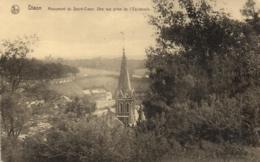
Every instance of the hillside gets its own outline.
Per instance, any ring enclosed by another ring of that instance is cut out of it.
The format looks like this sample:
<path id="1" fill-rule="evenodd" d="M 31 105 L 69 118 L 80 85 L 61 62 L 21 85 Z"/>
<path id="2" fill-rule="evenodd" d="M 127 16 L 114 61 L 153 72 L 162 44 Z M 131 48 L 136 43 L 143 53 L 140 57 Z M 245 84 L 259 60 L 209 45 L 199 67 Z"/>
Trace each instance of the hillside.
<path id="1" fill-rule="evenodd" d="M 99 57 L 97 58 L 89 59 L 71 60 L 64 60 L 63 62 L 66 64 L 73 66 L 86 68 L 103 69 L 111 71 L 119 71 L 121 62 L 121 58 L 112 58 L 114 59 L 104 58 Z M 145 66 L 145 60 L 128 59 L 128 65 L 129 71 L 130 73 L 135 70 L 138 69 L 143 69 Z"/>
<path id="2" fill-rule="evenodd" d="M 113 93 L 114 93 L 117 87 L 118 83 L 118 77 L 119 73 L 114 71 L 104 70 L 100 69 L 84 68 L 79 68 L 80 71 L 76 78 L 76 79 L 71 82 L 66 83 L 62 84 L 51 84 L 50 87 L 57 92 L 63 95 L 72 96 L 81 96 L 83 95 L 83 91 L 81 90 L 85 89 L 101 87 Z M 132 86 L 138 94 L 146 91 L 148 88 L 148 84 L 149 86 L 148 80 L 145 78 L 132 77 L 131 80 Z M 133 73 L 134 75 L 132 76 L 141 76 L 143 77 L 145 73 L 145 69 L 138 69 L 137 71 Z"/>

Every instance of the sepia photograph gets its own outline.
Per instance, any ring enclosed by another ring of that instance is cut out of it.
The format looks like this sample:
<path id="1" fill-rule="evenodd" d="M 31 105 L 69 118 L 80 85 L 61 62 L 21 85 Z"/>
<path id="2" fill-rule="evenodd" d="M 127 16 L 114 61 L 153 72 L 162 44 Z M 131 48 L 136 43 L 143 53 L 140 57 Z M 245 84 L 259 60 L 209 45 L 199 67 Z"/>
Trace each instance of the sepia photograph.
<path id="1" fill-rule="evenodd" d="M 260 162 L 260 0 L 0 0 L 0 18 L 1 22 L 0 37 L 0 162 Z"/>

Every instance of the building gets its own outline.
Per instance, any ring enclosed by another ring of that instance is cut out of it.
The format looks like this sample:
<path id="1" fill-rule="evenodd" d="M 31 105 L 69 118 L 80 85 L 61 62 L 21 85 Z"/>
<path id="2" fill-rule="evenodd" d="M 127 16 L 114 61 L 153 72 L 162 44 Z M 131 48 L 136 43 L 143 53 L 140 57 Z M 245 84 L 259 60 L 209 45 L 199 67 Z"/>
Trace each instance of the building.
<path id="1" fill-rule="evenodd" d="M 95 107 L 97 111 L 98 110 L 112 107 L 115 105 L 115 100 L 112 99 L 112 93 L 101 88 L 97 88 L 95 89 L 87 89 L 83 90 L 83 92 L 89 99 L 95 103 Z"/>
<path id="2" fill-rule="evenodd" d="M 136 111 L 137 113 L 135 106 L 134 90 L 132 89 L 129 75 L 127 65 L 127 59 L 125 55 L 125 49 L 123 49 L 123 54 L 121 64 L 120 74 L 119 78 L 118 85 L 115 95 L 116 103 L 116 115 L 118 119 L 126 125 L 135 125 L 135 124 L 137 120 Z"/>

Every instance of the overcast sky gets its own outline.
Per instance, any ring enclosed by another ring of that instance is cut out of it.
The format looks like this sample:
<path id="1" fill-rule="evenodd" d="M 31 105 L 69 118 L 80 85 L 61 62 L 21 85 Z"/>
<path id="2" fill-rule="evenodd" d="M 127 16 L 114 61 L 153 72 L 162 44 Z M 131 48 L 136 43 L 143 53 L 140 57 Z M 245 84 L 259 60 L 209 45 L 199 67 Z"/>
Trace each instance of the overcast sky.
<path id="1" fill-rule="evenodd" d="M 30 55 L 34 57 L 41 58 L 50 55 L 56 57 L 60 57 L 72 59 L 98 57 L 100 56 L 109 58 L 120 57 L 122 53 L 123 39 L 120 32 L 124 32 L 126 37 L 125 44 L 127 55 L 130 58 L 140 59 L 145 58 L 145 49 L 154 44 L 154 30 L 152 26 L 147 23 L 148 19 L 147 17 L 152 11 L 152 5 L 151 0 L 25 0 L 0 0 L 0 18 L 1 22 L 0 39 L 6 38 L 11 39 L 20 36 L 33 34 L 37 34 L 40 39 L 35 48 L 35 52 Z M 123 7 L 150 8 L 150 11 L 138 12 L 124 12 L 120 11 L 116 12 L 79 11 L 75 12 L 57 11 L 48 11 L 47 7 L 87 7 L 94 8 L 99 7 L 108 8 Z M 246 0 L 216 0 L 220 8 L 224 7 L 227 11 L 231 13 L 233 17 L 240 19 L 241 15 L 239 10 L 241 9 Z M 10 9 L 13 4 L 18 4 L 21 9 L 20 13 L 16 15 L 11 14 Z M 41 11 L 31 11 L 27 9 L 29 4 L 42 7 Z M 258 6 L 260 5 L 260 0 L 257 0 Z"/>

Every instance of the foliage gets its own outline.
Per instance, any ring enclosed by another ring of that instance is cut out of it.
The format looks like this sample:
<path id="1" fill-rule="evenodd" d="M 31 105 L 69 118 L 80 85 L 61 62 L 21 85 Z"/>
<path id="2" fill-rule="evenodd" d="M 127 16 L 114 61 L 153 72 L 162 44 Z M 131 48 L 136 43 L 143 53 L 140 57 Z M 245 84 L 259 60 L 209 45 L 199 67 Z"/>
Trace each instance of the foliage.
<path id="1" fill-rule="evenodd" d="M 26 80 L 47 80 L 54 79 L 58 78 L 65 77 L 69 74 L 76 74 L 80 71 L 77 68 L 66 65 L 64 65 L 60 63 L 50 63 L 41 61 L 34 59 L 27 59 L 26 62 L 26 67 L 24 71 L 23 72 L 24 75 Z"/>
<path id="2" fill-rule="evenodd" d="M 86 98 L 81 98 L 81 99 L 77 97 L 75 98 L 74 98 L 72 102 L 68 103 L 65 109 L 65 113 L 74 113 L 77 117 L 78 118 L 83 117 L 87 114 L 89 114 L 95 111 L 95 105 L 92 103 Z"/>
<path id="3" fill-rule="evenodd" d="M 247 0 L 247 1 L 244 6 L 244 7 L 241 11 L 242 14 L 246 17 L 246 21 L 251 25 L 253 26 L 255 31 L 256 31 L 258 35 L 260 31 L 259 29 L 260 21 L 259 16 L 260 10 L 256 8 L 256 2 L 255 4 L 254 0 Z"/>
<path id="4" fill-rule="evenodd" d="M 47 83 L 39 82 L 40 83 L 35 82 L 37 83 L 30 83 L 25 87 L 24 94 L 27 97 L 31 99 L 40 100 L 44 100 L 45 102 L 49 102 L 53 101 L 58 98 L 59 95 L 52 89 L 50 89 Z"/>
<path id="5" fill-rule="evenodd" d="M 179 104 L 175 105 L 174 110 L 170 110 L 166 117 L 167 121 L 166 125 L 167 129 L 176 139 L 183 146 L 194 144 L 199 144 L 202 150 L 201 140 L 205 140 L 210 141 L 216 143 L 220 143 L 227 142 L 231 143 L 238 142 L 242 140 L 241 127 L 242 117 L 240 114 L 242 109 L 236 99 L 217 99 L 213 96 L 209 102 L 204 102 L 199 106 L 191 102 L 187 102 L 183 104 Z"/>
<path id="6" fill-rule="evenodd" d="M 167 1 L 161 0 L 154 0 L 156 13 L 151 19 L 150 23 L 157 28 L 157 46 L 150 48 L 147 52 L 148 59 L 146 65 L 149 70 L 149 74 L 151 82 L 150 90 L 144 103 L 146 116 L 151 123 L 156 116 L 165 114 L 165 134 L 168 140 L 175 139 L 184 147 L 187 143 L 200 145 L 202 140 L 218 143 L 228 142 L 233 143 L 247 143 L 256 144 L 256 133 L 253 132 L 260 124 L 258 120 L 260 103 L 257 100 L 260 94 L 255 92 L 260 90 L 259 83 L 259 35 L 256 29 L 258 20 L 258 16 L 253 17 L 248 17 L 248 21 L 244 22 L 232 19 L 225 13 L 214 10 L 208 1 L 182 0 Z M 247 4 L 246 9 L 252 10 L 252 6 Z"/>
<path id="7" fill-rule="evenodd" d="M 2 124 L 3 130 L 4 128 L 4 133 L 6 133 L 7 137 L 9 137 L 14 140 L 16 140 L 21 133 L 22 130 L 25 124 L 30 118 L 30 109 L 25 106 L 23 99 L 19 94 L 15 94 L 5 93 L 6 94 L 2 94 L 1 101 Z"/>
<path id="8" fill-rule="evenodd" d="M 26 123 L 30 120 L 31 115 L 31 111 L 24 103 L 23 99 L 19 94 L 9 93 L 4 93 L 0 95 L 2 96 L 0 101 L 1 105 L 0 109 L 1 113 L 1 126 L 3 130 L 1 134 L 3 133 L 6 138 L 5 138 L 3 146 L 2 145 L 4 154 L 5 153 L 4 157 L 5 157 L 7 162 L 18 162 L 19 159 L 15 158 L 17 157 L 17 153 L 21 154 L 20 146 L 19 148 L 18 145 L 20 144 L 18 138 L 26 127 Z"/>
<path id="9" fill-rule="evenodd" d="M 2 137 L 1 142 L 2 150 L 1 148 L 2 154 L 2 160 L 6 162 L 24 162 L 23 159 L 23 151 L 22 142 L 18 140 L 19 141 L 15 141 L 12 139 L 4 137 Z M 15 147 L 12 146 L 16 145 L 15 146 Z"/>
<path id="10" fill-rule="evenodd" d="M 123 134 L 128 132 L 126 132 L 120 128 L 110 128 L 107 124 L 107 122 L 99 118 L 93 119 L 95 118 L 89 119 L 84 118 L 79 121 L 74 121 L 62 120 L 57 123 L 56 124 L 53 129 L 52 129 L 47 132 L 46 137 L 38 136 L 26 139 L 25 144 L 25 150 L 28 162 L 33 161 L 46 162 L 50 161 L 55 162 L 62 161 L 67 162 L 73 161 L 77 162 L 90 161 L 122 161 L 128 157 L 127 146 L 128 140 L 122 139 L 129 137 Z"/>
<path id="11" fill-rule="evenodd" d="M 31 38 L 26 37 L 25 39 L 19 38 L 13 41 L 7 40 L 3 40 L 1 43 L 1 48 L 0 55 L 1 53 L 0 64 L 0 73 L 1 77 L 5 77 L 5 80 L 10 84 L 10 88 L 13 93 L 18 87 L 23 79 L 24 76 L 22 75 L 24 68 L 26 64 L 26 58 L 28 54 L 33 51 L 32 50 L 31 45 L 33 44 L 35 40 L 35 35 Z"/>
<path id="12" fill-rule="evenodd" d="M 154 162 L 159 160 L 168 150 L 167 140 L 163 138 L 151 131 L 143 132 L 142 129 L 136 128 L 127 128 L 114 124 L 110 125 L 107 119 L 111 117 L 106 116 L 98 117 L 90 116 L 82 118 L 77 118 L 75 115 L 75 119 L 71 116 L 64 116 L 55 122 L 53 128 L 44 133 L 29 137 L 25 140 L 24 149 L 25 161 L 30 162 L 38 161 L 41 162 L 58 162 L 62 161 L 67 162 L 92 162 L 90 161 L 101 162 L 105 161 L 108 162 L 119 162 L 123 161 L 130 162 L 136 161 L 137 162 Z M 113 116 L 112 119 L 116 123 L 117 119 Z"/>
<path id="13" fill-rule="evenodd" d="M 20 160 L 16 155 L 16 151 L 21 152 L 16 149 L 19 144 L 19 137 L 26 126 L 28 126 L 29 121 L 31 118 L 32 112 L 26 103 L 29 102 L 35 98 L 39 97 L 39 95 L 31 98 L 31 100 L 28 100 L 28 94 L 30 94 L 28 85 L 37 85 L 41 80 L 45 80 L 52 79 L 56 77 L 62 77 L 69 73 L 78 73 L 77 69 L 66 65 L 58 64 L 46 64 L 40 61 L 33 59 L 28 59 L 29 53 L 33 52 L 32 46 L 38 39 L 35 35 L 30 37 L 18 38 L 14 40 L 5 40 L 1 41 L 0 54 L 0 62 L 1 88 L 0 92 L 1 100 L 0 99 L 1 107 L 1 114 L 2 116 L 1 121 L 3 129 L 4 135 L 6 138 L 6 145 L 4 145 L 3 150 L 5 150 L 6 155 L 5 156 L 7 162 L 15 162 Z M 45 89 L 40 92 L 46 92 L 40 96 L 45 100 L 50 99 L 52 96 L 48 94 L 52 94 Z M 40 93 L 39 91 L 36 92 Z"/>
<path id="14" fill-rule="evenodd" d="M 62 64 L 58 63 L 45 63 L 41 61 L 34 59 L 28 59 L 28 54 L 33 52 L 32 45 L 39 39 L 35 36 L 31 36 L 33 37 L 18 38 L 14 40 L 4 40 L 1 42 L 0 53 L 1 54 L 0 61 L 0 74 L 2 78 L 1 91 L 5 85 L 5 89 L 13 92 L 19 88 L 21 84 L 29 80 L 47 80 L 51 79 L 64 77 L 70 74 L 75 74 L 79 72 L 77 68 Z"/>

